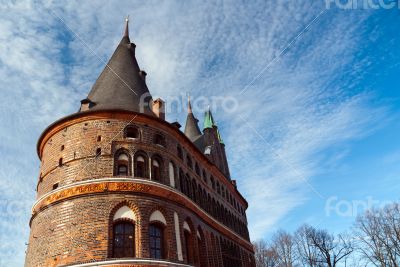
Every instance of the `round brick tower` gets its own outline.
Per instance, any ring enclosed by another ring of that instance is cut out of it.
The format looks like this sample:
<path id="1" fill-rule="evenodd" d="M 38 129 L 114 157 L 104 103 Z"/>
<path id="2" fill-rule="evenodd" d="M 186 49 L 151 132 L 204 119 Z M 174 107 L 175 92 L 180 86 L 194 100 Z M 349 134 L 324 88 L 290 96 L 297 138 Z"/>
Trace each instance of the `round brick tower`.
<path id="1" fill-rule="evenodd" d="M 81 101 L 80 111 L 52 123 L 40 136 L 37 146 L 37 150 L 41 163 L 39 180 L 37 186 L 37 199 L 32 209 L 31 229 L 25 267 L 62 266 L 236 266 L 255 267 L 253 248 L 249 240 L 246 215 L 247 203 L 237 189 L 235 181 L 231 180 L 224 145 L 210 111 L 205 114 L 203 132 L 200 128 L 189 104 L 187 119 L 184 134 L 180 129 L 179 123 L 170 123 L 165 120 L 164 103 L 161 99 L 153 100 L 145 83 L 146 73 L 140 69 L 135 57 L 135 44 L 130 42 L 127 21 L 124 35 L 110 60 L 95 83 L 87 98 Z"/>

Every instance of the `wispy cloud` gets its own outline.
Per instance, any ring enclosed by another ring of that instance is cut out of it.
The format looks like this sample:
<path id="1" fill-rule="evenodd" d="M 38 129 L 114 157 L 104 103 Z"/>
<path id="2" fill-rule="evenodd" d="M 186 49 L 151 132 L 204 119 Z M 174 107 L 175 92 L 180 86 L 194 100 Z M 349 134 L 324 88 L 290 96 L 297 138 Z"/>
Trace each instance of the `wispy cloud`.
<path id="1" fill-rule="evenodd" d="M 129 1 L 101 1 L 93 2 L 71 1 L 60 3 L 54 1 L 34 2 L 20 6 L 10 5 L 0 8 L 0 52 L 1 110 L 0 152 L 3 159 L 0 163 L 0 194 L 8 201 L 22 199 L 33 203 L 39 165 L 35 153 L 35 141 L 44 127 L 59 117 L 77 111 L 79 99 L 83 99 L 104 65 L 98 58 L 108 59 L 121 37 L 124 17 L 129 13 L 131 17 L 131 37 L 136 44 L 139 64 L 147 71 L 150 90 L 155 95 L 166 98 L 188 92 L 194 97 L 219 95 L 236 97 L 240 105 L 236 110 L 224 113 L 217 109 L 215 114 L 226 142 L 233 176 L 238 180 L 239 188 L 250 202 L 249 219 L 252 238 L 261 237 L 296 206 L 306 203 L 310 188 L 305 180 L 312 184 L 314 175 L 321 171 L 321 151 L 366 134 L 386 110 L 370 105 L 373 94 L 356 88 L 358 80 L 363 77 L 372 59 L 356 57 L 362 37 L 363 23 L 369 18 L 370 12 L 342 14 L 329 9 L 242 94 L 239 94 L 267 64 L 279 55 L 282 51 L 325 7 L 324 1 L 253 1 L 251 5 L 232 1 L 199 4 L 194 2 L 168 1 L 133 2 Z M 6 255 L 6 251 L 12 251 L 15 257 L 5 262 L 10 266 L 22 265 L 24 244 L 27 239 L 30 206 L 20 207 L 24 215 L 16 218 L 4 214 L 0 235 L 0 255 Z M 184 113 L 171 113 L 167 118 L 184 120 Z M 15 231 L 21 232 L 16 245 L 9 240 L 15 240 Z M 17 218 L 18 224 L 9 225 Z M 76 32 L 83 40 L 76 39 Z M 82 41 L 92 48 L 86 48 Z"/>

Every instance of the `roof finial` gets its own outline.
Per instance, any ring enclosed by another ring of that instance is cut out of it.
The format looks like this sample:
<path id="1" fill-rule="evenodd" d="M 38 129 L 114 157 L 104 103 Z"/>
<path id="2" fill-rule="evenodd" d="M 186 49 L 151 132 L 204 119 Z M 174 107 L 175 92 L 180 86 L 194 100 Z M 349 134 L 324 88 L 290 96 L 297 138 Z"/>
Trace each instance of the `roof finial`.
<path id="1" fill-rule="evenodd" d="M 125 20 L 126 22 L 124 37 L 129 37 L 129 15 L 128 15 Z"/>
<path id="2" fill-rule="evenodd" d="M 188 93 L 188 113 L 192 113 L 191 101 L 190 100 L 190 96 Z"/>

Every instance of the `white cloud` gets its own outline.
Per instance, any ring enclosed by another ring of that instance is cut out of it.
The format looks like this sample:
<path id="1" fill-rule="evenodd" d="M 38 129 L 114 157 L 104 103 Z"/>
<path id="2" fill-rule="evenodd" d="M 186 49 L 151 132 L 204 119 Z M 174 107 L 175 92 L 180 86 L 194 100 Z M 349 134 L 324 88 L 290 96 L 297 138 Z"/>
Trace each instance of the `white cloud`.
<path id="1" fill-rule="evenodd" d="M 166 1 L 160 2 L 102 1 L 92 2 L 72 1 L 64 2 L 46 1 L 45 4 L 34 2 L 26 6 L 10 6 L 0 8 L 0 52 L 1 110 L 0 153 L 5 160 L 0 163 L 1 194 L 9 199 L 18 199 L 22 191 L 24 200 L 33 201 L 39 163 L 36 158 L 35 143 L 40 131 L 50 123 L 64 115 L 75 112 L 104 65 L 98 57 L 107 61 L 121 37 L 124 18 L 128 12 L 131 16 L 131 38 L 137 45 L 138 62 L 148 73 L 150 91 L 155 95 L 166 97 L 189 92 L 195 97 L 215 95 L 233 95 L 240 101 L 240 109 L 231 113 L 214 112 L 226 140 L 233 177 L 238 179 L 239 187 L 250 202 L 249 219 L 252 238 L 260 237 L 296 206 L 306 203 L 308 188 L 304 176 L 312 183 L 312 177 L 320 171 L 318 153 L 333 145 L 362 136 L 366 129 L 385 111 L 370 107 L 371 95 L 353 90 L 358 77 L 369 64 L 369 59 L 354 59 L 361 37 L 360 28 L 369 14 L 340 14 L 329 11 L 318 20 L 268 69 L 240 96 L 240 92 L 324 7 L 323 1 L 301 1 L 279 2 L 257 1 L 248 6 L 231 1 L 198 4 L 193 2 Z M 14 251 L 19 264 L 23 262 L 23 246 L 11 246 L 10 230 L 1 230 L 0 235 L 1 246 L 0 255 L 9 249 Z M 20 217 L 22 231 L 18 245 L 27 240 L 29 207 L 25 207 L 25 215 Z M 180 118 L 182 123 L 185 113 L 169 114 L 169 119 Z M 255 133 L 243 119 L 260 134 Z M 270 145 L 266 144 L 258 135 L 262 136 Z M 344 72 L 348 78 L 340 77 Z"/>

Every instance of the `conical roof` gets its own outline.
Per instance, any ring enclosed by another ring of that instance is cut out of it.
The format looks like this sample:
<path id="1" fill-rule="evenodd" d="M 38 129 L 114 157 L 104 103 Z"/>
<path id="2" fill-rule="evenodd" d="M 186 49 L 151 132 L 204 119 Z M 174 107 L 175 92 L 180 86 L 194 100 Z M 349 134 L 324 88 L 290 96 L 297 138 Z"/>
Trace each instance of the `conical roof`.
<path id="1" fill-rule="evenodd" d="M 215 128 L 219 143 L 224 144 L 224 142 L 222 138 L 212 114 L 210 108 L 208 108 L 208 109 L 205 113 L 203 129 L 208 129 Z"/>
<path id="2" fill-rule="evenodd" d="M 184 133 L 192 142 L 197 139 L 198 139 L 198 137 L 202 135 L 198 125 L 198 120 L 194 117 L 191 106 L 190 99 L 188 99 L 188 113 L 187 117 L 186 122 Z"/>
<path id="3" fill-rule="evenodd" d="M 216 126 L 215 123 L 215 122 L 211 112 L 210 108 L 207 108 L 209 109 L 205 112 L 204 121 L 203 129 L 212 128 L 214 127 L 212 126 Z"/>
<path id="4" fill-rule="evenodd" d="M 140 70 L 139 66 L 135 57 L 135 44 L 130 42 L 128 26 L 128 19 L 126 20 L 125 33 L 123 37 L 109 61 L 93 86 L 87 98 L 92 102 L 90 110 L 113 109 L 120 109 L 150 114 L 153 114 L 150 107 L 152 98 L 146 85 L 145 80 L 146 73 Z"/>

